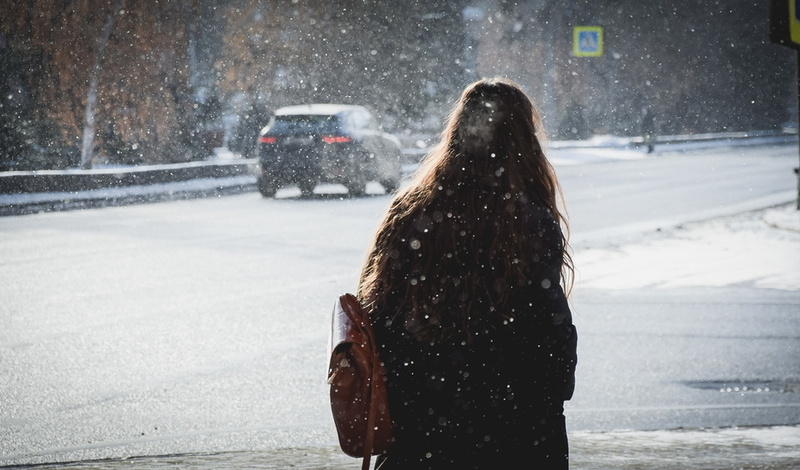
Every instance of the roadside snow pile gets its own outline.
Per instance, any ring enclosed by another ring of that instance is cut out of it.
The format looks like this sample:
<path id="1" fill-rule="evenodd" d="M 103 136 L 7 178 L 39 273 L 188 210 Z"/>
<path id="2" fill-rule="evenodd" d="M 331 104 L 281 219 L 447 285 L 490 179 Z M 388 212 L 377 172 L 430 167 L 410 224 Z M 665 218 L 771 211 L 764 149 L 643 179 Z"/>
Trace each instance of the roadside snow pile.
<path id="1" fill-rule="evenodd" d="M 576 467 L 588 470 L 601 469 L 642 469 L 656 470 L 681 468 L 704 469 L 795 469 L 800 462 L 800 427 L 796 426 L 653 431 L 577 432 L 570 435 L 571 454 L 570 463 Z"/>
<path id="2" fill-rule="evenodd" d="M 697 286 L 706 287 L 740 285 L 787 290 L 800 290 L 800 212 L 792 205 L 689 224 L 669 231 L 645 235 L 640 241 L 627 245 L 598 248 L 576 247 L 574 255 L 576 267 L 576 287 L 600 289 L 628 289 L 646 287 L 668 288 Z"/>
<path id="3" fill-rule="evenodd" d="M 54 192 L 7 194 L 0 194 L 0 207 L 5 206 L 23 205 L 50 202 L 61 202 L 66 203 L 77 200 L 108 200 L 146 196 L 167 196 L 182 193 L 194 193 L 207 192 L 222 188 L 247 186 L 255 184 L 255 178 L 251 175 L 234 176 L 217 178 L 201 178 L 189 180 L 155 184 L 105 188 L 92 190 L 69 192 Z"/>
<path id="4" fill-rule="evenodd" d="M 763 219 L 765 223 L 771 227 L 800 233 L 800 210 L 796 210 L 791 206 L 787 206 L 780 209 L 773 209 L 765 211 Z"/>

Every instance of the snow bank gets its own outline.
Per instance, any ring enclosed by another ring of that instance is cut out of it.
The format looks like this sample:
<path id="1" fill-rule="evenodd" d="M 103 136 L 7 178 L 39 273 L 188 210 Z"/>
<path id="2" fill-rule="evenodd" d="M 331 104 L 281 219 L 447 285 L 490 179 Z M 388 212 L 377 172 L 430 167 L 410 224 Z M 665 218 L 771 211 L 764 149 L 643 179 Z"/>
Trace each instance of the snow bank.
<path id="1" fill-rule="evenodd" d="M 646 235 L 635 243 L 619 246 L 593 247 L 575 247 L 574 259 L 577 268 L 576 288 L 627 289 L 646 287 L 665 288 L 699 286 L 707 287 L 740 285 L 787 290 L 800 290 L 800 212 L 790 205 L 685 225 L 673 230 Z"/>
<path id="2" fill-rule="evenodd" d="M 588 432 L 570 433 L 571 466 L 587 470 L 634 469 L 662 470 L 681 468 L 704 469 L 796 469 L 800 463 L 800 426 L 780 426 L 776 427 L 741 427 L 717 429 L 691 429 L 648 431 Z"/>

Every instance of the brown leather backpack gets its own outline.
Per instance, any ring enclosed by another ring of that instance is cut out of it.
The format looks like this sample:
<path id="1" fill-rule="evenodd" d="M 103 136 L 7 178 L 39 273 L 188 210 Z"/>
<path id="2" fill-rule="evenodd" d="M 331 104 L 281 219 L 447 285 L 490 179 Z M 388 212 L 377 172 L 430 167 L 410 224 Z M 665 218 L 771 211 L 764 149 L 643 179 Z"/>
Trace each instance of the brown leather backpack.
<path id="1" fill-rule="evenodd" d="M 335 302 L 332 318 L 328 380 L 332 413 L 337 430 L 340 446 L 347 455 L 354 457 L 363 457 L 362 469 L 368 469 L 371 455 L 377 455 L 387 450 L 392 443 L 392 422 L 389 414 L 387 394 L 382 364 L 379 357 L 377 344 L 369 317 L 355 297 L 350 294 L 344 294 Z"/>

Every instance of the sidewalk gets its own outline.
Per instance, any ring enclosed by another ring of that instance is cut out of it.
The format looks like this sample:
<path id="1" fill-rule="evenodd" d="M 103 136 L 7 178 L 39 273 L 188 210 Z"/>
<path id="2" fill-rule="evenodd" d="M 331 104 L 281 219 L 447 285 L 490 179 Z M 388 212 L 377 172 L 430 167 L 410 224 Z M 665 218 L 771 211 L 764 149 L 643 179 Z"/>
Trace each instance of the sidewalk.
<path id="1" fill-rule="evenodd" d="M 626 470 L 643 469 L 652 470 L 683 469 L 706 470 L 787 470 L 800 468 L 800 426 L 766 427 L 655 431 L 570 432 L 571 468 L 579 470 Z M 144 470 L 174 468 L 183 469 L 280 469 L 335 470 L 358 469 L 360 461 L 346 456 L 337 448 L 318 448 L 277 449 L 270 451 L 257 451 L 142 457 L 119 460 L 105 460 L 55 465 L 36 465 L 36 469 L 56 469 L 71 468 L 93 470 Z M 532 461 L 528 467 L 536 468 Z M 5 467 L 10 468 L 31 468 L 27 467 Z"/>

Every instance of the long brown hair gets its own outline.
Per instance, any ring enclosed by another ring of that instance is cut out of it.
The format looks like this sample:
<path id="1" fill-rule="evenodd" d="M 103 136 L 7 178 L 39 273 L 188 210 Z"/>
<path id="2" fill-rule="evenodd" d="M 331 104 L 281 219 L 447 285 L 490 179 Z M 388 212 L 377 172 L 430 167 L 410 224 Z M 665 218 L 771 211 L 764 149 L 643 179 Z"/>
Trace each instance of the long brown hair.
<path id="1" fill-rule="evenodd" d="M 393 319 L 402 314 L 406 329 L 419 340 L 442 341 L 455 337 L 470 337 L 470 331 L 487 320 L 486 316 L 509 317 L 503 309 L 509 286 L 524 284 L 533 258 L 521 254 L 536 252 L 537 246 L 531 239 L 530 224 L 521 215 L 532 203 L 547 209 L 558 224 L 567 229 L 566 217 L 559 207 L 560 188 L 554 171 L 544 154 L 541 143 L 544 138 L 540 117 L 531 101 L 516 83 L 499 78 L 476 81 L 465 89 L 450 115 L 440 142 L 427 156 L 413 180 L 398 193 L 378 230 L 361 275 L 358 296 L 370 312 L 389 310 Z M 562 280 L 571 279 L 572 265 L 565 236 L 561 235 Z"/>

